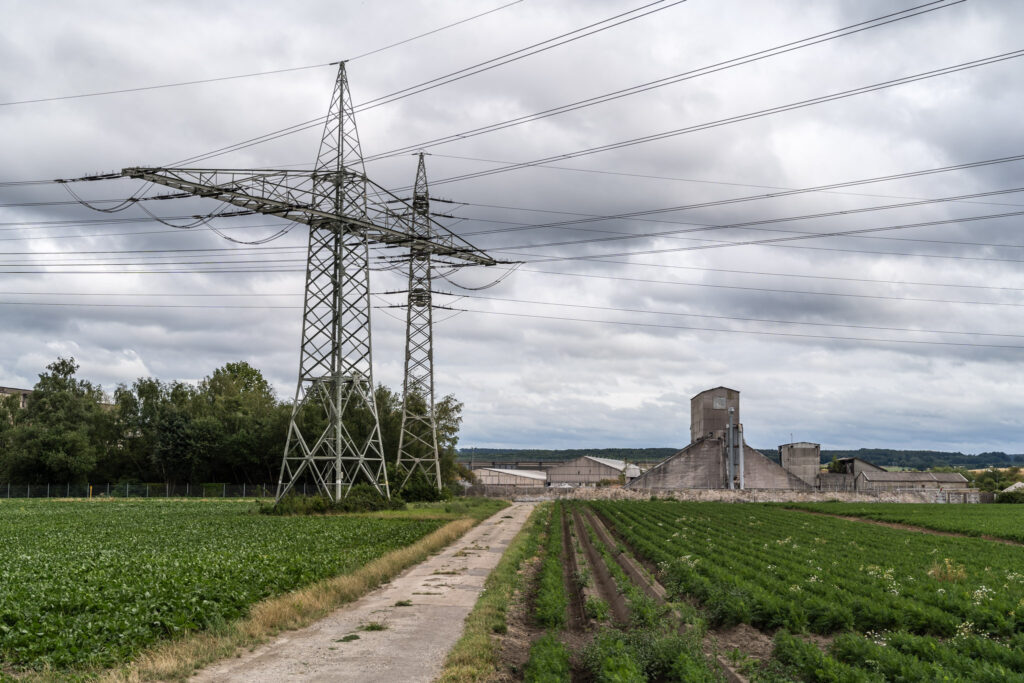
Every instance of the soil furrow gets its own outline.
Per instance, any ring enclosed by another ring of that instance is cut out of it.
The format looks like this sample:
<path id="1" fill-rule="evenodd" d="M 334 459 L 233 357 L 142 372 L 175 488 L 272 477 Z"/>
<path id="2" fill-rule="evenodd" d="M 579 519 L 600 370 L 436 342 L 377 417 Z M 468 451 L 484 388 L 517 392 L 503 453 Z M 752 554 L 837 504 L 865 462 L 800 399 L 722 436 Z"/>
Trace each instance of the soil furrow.
<path id="1" fill-rule="evenodd" d="M 563 578 L 569 599 L 568 628 L 573 631 L 580 631 L 585 628 L 586 622 L 583 597 L 580 585 L 577 580 L 578 570 L 575 551 L 567 515 L 563 507 L 561 515 L 562 533 Z"/>
<path id="2" fill-rule="evenodd" d="M 629 622 L 629 610 L 622 595 L 618 592 L 614 579 L 599 553 L 592 543 L 578 510 L 574 509 L 573 514 L 578 537 L 582 545 L 594 579 L 596 589 L 603 600 L 608 603 L 614 621 L 621 626 L 627 626 Z"/>

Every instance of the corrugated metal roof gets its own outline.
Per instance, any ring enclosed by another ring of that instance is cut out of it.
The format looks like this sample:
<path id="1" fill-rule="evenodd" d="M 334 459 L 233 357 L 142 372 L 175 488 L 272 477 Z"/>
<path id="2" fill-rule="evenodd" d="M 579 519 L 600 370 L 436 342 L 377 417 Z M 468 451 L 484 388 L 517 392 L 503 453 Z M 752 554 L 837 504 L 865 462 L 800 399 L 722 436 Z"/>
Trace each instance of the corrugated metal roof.
<path id="1" fill-rule="evenodd" d="M 1016 482 L 1002 491 L 1004 492 L 1021 490 L 1024 489 L 1024 482 Z"/>
<path id="2" fill-rule="evenodd" d="M 955 483 L 962 483 L 967 481 L 965 477 L 958 473 L 907 472 L 864 471 L 859 475 L 870 481 L 888 482 L 911 481 L 929 481 Z"/>
<path id="3" fill-rule="evenodd" d="M 613 468 L 621 472 L 625 469 L 626 465 L 625 461 L 616 459 L 602 458 L 594 456 L 583 456 L 586 458 L 593 461 L 611 468 Z"/>
<path id="4" fill-rule="evenodd" d="M 505 469 L 497 468 L 479 468 L 473 471 L 486 471 L 515 476 L 521 476 L 527 478 L 546 481 L 547 479 L 547 473 L 543 471 L 533 470 Z"/>

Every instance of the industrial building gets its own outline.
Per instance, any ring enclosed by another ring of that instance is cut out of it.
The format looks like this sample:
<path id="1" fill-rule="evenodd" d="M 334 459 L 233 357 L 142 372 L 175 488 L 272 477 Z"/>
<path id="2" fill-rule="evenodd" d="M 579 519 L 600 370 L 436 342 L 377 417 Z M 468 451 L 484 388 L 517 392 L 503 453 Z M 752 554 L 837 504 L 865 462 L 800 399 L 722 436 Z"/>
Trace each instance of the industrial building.
<path id="1" fill-rule="evenodd" d="M 762 489 L 811 490 L 814 486 L 794 473 L 785 469 L 746 443 L 740 418 L 739 391 L 723 387 L 717 387 L 698 394 L 691 399 L 691 443 L 677 453 L 648 470 L 626 485 L 631 489 Z M 790 460 L 810 457 L 807 449 L 793 449 L 789 456 Z M 807 470 L 806 466 L 797 471 Z"/>
<path id="2" fill-rule="evenodd" d="M 535 488 L 545 486 L 547 482 L 547 473 L 543 471 L 493 468 L 481 468 L 472 470 L 478 484 L 484 486 L 498 486 L 514 488 L 521 487 Z"/>
<path id="3" fill-rule="evenodd" d="M 636 465 L 628 464 L 622 460 L 596 457 L 592 456 L 582 456 L 573 460 L 551 466 L 547 469 L 548 481 L 551 486 L 568 485 L 575 487 L 580 486 L 594 486 L 601 482 L 625 483 L 640 476 L 640 470 Z"/>
<path id="4" fill-rule="evenodd" d="M 837 461 L 834 471 L 822 471 L 820 462 L 821 452 L 819 443 L 797 442 L 779 446 L 780 465 L 747 445 L 740 416 L 739 392 L 722 386 L 696 394 L 691 400 L 691 443 L 677 453 L 648 470 L 626 485 L 632 489 L 672 490 L 683 489 L 768 489 L 801 491 L 880 492 L 933 490 L 956 491 L 967 489 L 968 481 L 958 473 L 891 472 L 859 458 L 844 458 Z"/>

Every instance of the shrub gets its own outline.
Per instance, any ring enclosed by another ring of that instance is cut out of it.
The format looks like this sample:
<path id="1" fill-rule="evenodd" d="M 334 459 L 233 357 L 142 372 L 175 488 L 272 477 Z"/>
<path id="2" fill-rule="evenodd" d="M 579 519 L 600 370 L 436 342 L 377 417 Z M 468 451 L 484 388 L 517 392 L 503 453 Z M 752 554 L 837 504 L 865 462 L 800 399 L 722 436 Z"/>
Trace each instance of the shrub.
<path id="1" fill-rule="evenodd" d="M 1024 488 L 1012 491 L 1005 491 L 997 494 L 995 501 L 996 503 L 1013 504 L 1024 504 Z"/>
<path id="2" fill-rule="evenodd" d="M 956 563 L 949 558 L 944 558 L 942 563 L 935 562 L 928 572 L 929 576 L 941 582 L 953 582 L 962 581 L 967 578 L 967 573 L 965 567 Z"/>
<path id="3" fill-rule="evenodd" d="M 404 509 L 406 505 L 403 499 L 395 495 L 389 500 L 383 497 L 375 488 L 368 484 L 355 484 L 346 497 L 336 502 L 322 495 L 308 497 L 294 494 L 288 495 L 275 504 L 261 503 L 258 510 L 261 514 L 278 515 L 298 515 L 329 514 L 378 511 L 392 509 Z"/>
<path id="4" fill-rule="evenodd" d="M 524 680 L 528 683 L 554 683 L 560 681 L 570 681 L 569 652 L 563 643 L 552 633 L 548 633 L 535 641 L 530 650 L 530 656 L 524 672 Z"/>

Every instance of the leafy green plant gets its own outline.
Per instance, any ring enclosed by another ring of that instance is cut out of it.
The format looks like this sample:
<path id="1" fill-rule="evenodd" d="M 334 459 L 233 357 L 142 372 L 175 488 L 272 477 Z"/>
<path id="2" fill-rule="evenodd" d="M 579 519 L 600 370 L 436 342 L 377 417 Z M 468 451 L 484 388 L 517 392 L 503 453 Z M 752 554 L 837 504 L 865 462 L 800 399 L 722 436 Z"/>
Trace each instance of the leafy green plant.
<path id="1" fill-rule="evenodd" d="M 524 680 L 528 683 L 554 683 L 562 681 L 571 681 L 570 672 L 569 652 L 563 643 L 552 633 L 547 633 L 536 640 L 531 647 L 528 661 L 524 671 Z"/>
<path id="2" fill-rule="evenodd" d="M 135 500 L 110 499 L 102 501 L 24 501 L 0 505 L 3 551 L 0 558 L 0 660 L 8 667 L 67 669 L 111 666 L 127 661 L 145 647 L 165 638 L 206 629 L 244 616 L 253 603 L 335 575 L 352 571 L 388 552 L 410 544 L 442 526 L 445 520 L 390 519 L 304 516 L 276 517 L 251 514 L 246 505 L 230 501 Z"/>

